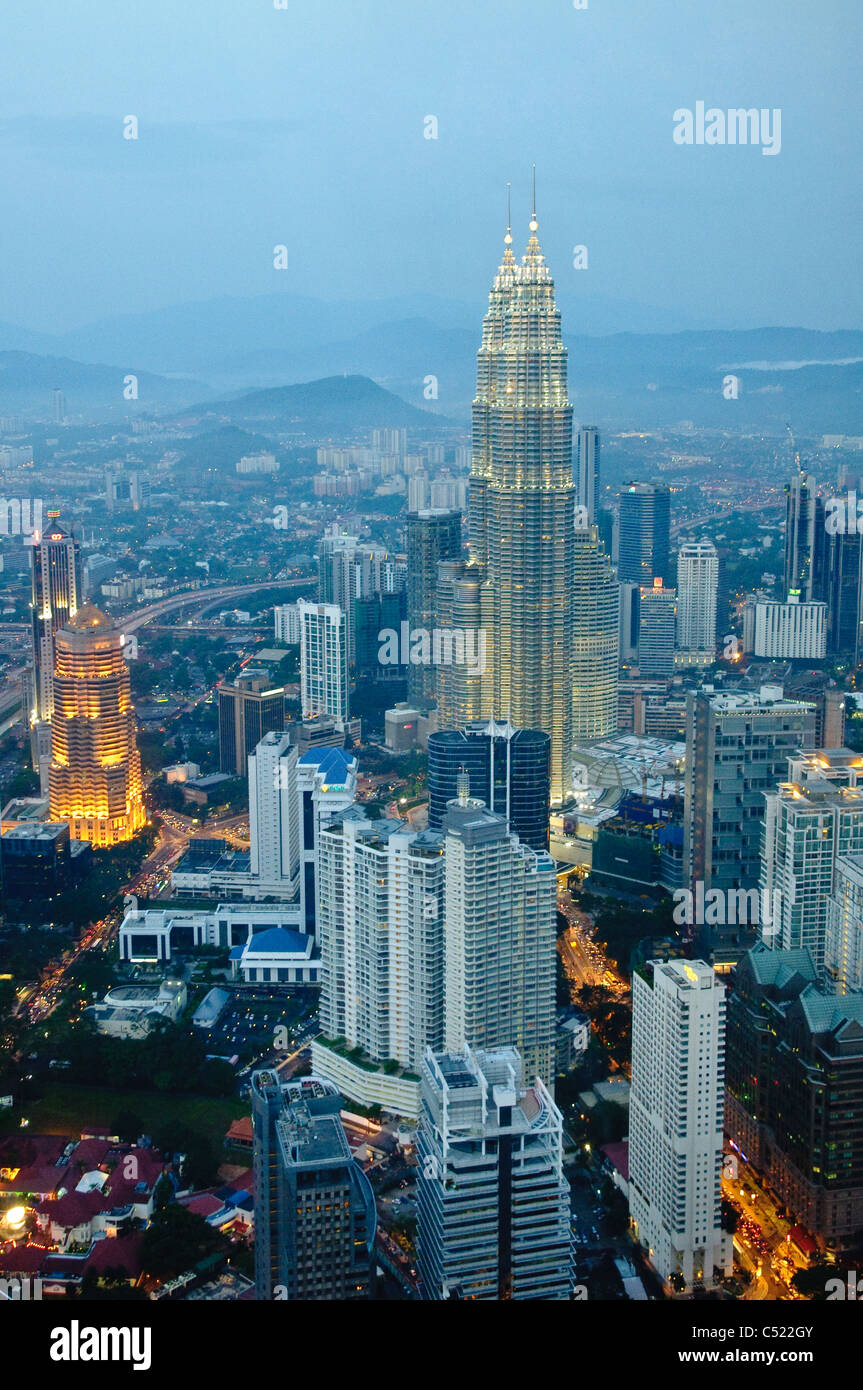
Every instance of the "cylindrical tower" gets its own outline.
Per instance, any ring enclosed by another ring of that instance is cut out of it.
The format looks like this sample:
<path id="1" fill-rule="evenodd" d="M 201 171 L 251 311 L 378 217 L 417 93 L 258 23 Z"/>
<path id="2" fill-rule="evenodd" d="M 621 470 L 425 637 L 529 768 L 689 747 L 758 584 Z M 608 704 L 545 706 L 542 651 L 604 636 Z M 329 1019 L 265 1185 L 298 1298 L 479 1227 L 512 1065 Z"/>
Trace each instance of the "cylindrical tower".
<path id="1" fill-rule="evenodd" d="M 129 840 L 145 824 L 140 758 L 135 739 L 135 719 L 131 701 L 129 672 L 122 652 L 123 635 L 100 610 L 86 603 L 55 636 L 54 709 L 52 724 L 52 758 L 50 774 L 50 812 L 52 821 L 69 821 L 71 837 L 89 841 L 98 848 Z"/>

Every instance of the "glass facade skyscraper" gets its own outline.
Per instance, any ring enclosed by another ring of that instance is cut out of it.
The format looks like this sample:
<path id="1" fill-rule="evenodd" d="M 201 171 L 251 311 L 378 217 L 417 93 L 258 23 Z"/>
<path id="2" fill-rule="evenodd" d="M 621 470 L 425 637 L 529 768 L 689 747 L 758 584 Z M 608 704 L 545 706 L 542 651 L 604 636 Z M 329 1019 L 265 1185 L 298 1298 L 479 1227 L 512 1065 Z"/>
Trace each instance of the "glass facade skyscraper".
<path id="1" fill-rule="evenodd" d="M 572 469 L 572 408 L 567 397 L 567 352 L 561 337 L 561 317 L 555 303 L 553 282 L 536 234 L 539 225 L 533 213 L 526 253 L 518 265 L 512 253 L 512 233 L 507 229 L 504 255 L 491 290 L 478 358 L 476 399 L 473 408 L 473 454 L 469 500 L 471 569 L 477 578 L 475 604 L 460 604 L 461 623 L 486 629 L 487 658 L 479 692 L 466 688 L 463 699 L 446 699 L 444 713 L 451 727 L 461 728 L 472 718 L 509 719 L 516 727 L 545 729 L 551 739 L 551 800 L 559 804 L 570 795 L 573 716 L 572 677 L 575 488 Z M 462 599 L 472 590 L 465 574 L 457 588 Z"/>
<path id="2" fill-rule="evenodd" d="M 621 583 L 635 583 L 651 587 L 655 578 L 671 580 L 669 551 L 670 533 L 670 492 L 667 486 L 648 483 L 631 483 L 620 492 L 618 578 Z"/>
<path id="3" fill-rule="evenodd" d="M 485 803 L 489 809 L 505 817 L 520 841 L 536 850 L 547 850 L 549 838 L 549 790 L 550 736 L 542 730 L 517 730 L 510 724 L 472 722 L 463 731 L 443 730 L 430 735 L 428 743 L 429 771 L 429 827 L 436 830 L 442 829 L 448 803 L 457 797 L 459 772 L 468 773 L 470 794 Z"/>

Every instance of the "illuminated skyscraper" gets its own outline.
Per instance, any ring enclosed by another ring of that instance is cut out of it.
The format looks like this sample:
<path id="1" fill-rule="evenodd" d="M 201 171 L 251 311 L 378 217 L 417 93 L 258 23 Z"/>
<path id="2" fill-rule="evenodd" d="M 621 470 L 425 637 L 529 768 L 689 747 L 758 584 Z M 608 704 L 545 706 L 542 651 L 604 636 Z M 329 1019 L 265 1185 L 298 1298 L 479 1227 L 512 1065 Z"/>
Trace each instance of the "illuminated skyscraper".
<path id="1" fill-rule="evenodd" d="M 131 701 L 129 673 L 123 653 L 123 635 L 101 611 L 86 603 L 55 636 L 54 705 L 52 725 L 52 759 L 50 771 L 50 813 L 52 821 L 68 821 L 72 838 L 89 841 L 97 848 L 129 840 L 145 824 L 140 760 L 135 737 L 135 718 Z"/>
<path id="2" fill-rule="evenodd" d="M 30 717 L 31 723 L 50 722 L 53 704 L 54 635 L 76 612 L 79 604 L 78 565 L 78 547 L 71 534 L 56 521 L 56 514 L 48 513 L 48 526 L 41 536 L 35 537 L 31 553 L 31 620 L 33 652 Z"/>
<path id="3" fill-rule="evenodd" d="M 560 314 L 555 304 L 554 285 L 539 244 L 534 209 L 526 253 L 518 266 L 511 250 L 512 234 L 507 228 L 504 256 L 492 286 L 478 358 L 477 393 L 473 408 L 473 458 L 470 482 L 470 557 L 478 580 L 478 603 L 470 621 L 486 630 L 487 656 L 479 711 L 453 703 L 454 727 L 462 727 L 473 717 L 508 719 L 517 727 L 544 729 L 551 736 L 551 800 L 558 804 L 570 793 L 573 722 L 572 676 L 575 490 L 572 469 L 572 408 L 567 397 L 567 352 L 562 343 Z"/>

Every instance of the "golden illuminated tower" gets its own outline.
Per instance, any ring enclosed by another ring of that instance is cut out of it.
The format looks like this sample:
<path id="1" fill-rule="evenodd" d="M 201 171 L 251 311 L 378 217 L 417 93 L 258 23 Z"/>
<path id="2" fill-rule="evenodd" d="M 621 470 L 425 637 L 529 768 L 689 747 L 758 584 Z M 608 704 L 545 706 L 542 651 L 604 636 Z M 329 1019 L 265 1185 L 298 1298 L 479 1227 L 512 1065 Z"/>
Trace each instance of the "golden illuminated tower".
<path id="1" fill-rule="evenodd" d="M 567 359 L 552 280 L 538 241 L 535 202 L 526 252 L 519 265 L 512 254 L 512 233 L 507 226 L 504 256 L 491 291 L 478 358 L 477 393 L 473 408 L 473 459 L 470 480 L 470 565 L 465 567 L 464 579 L 472 578 L 480 600 L 472 621 L 480 623 L 487 633 L 488 652 L 481 692 L 482 717 L 510 720 L 516 727 L 546 730 L 551 740 L 551 802 L 564 803 L 572 789 L 575 537 L 572 462 L 572 409 L 567 396 Z M 476 715 L 473 691 L 454 699 L 450 717 L 458 728 Z"/>
<path id="2" fill-rule="evenodd" d="M 145 824 L 140 758 L 135 739 L 135 723 L 128 670 L 122 651 L 123 635 L 100 610 L 86 603 L 55 636 L 54 701 L 50 779 L 50 813 L 52 821 L 69 821 L 71 837 L 89 841 L 98 848 L 129 840 Z"/>

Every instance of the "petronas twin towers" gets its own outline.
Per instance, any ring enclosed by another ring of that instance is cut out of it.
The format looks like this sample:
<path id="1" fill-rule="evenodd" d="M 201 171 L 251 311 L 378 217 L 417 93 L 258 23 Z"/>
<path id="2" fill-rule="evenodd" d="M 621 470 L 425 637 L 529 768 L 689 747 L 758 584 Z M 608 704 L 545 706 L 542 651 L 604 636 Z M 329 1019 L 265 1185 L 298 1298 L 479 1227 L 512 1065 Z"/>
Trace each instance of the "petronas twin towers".
<path id="1" fill-rule="evenodd" d="M 576 611 L 579 585 L 572 452 L 572 407 L 567 398 L 567 360 L 552 279 L 540 247 L 535 209 L 525 254 L 518 265 L 513 254 L 511 229 L 507 228 L 504 254 L 491 290 L 478 359 L 470 484 L 470 564 L 451 562 L 441 567 L 441 619 L 457 626 L 485 628 L 487 653 L 484 674 L 470 676 L 451 668 L 440 684 L 439 727 L 461 727 L 471 718 L 509 719 L 515 727 L 544 729 L 551 737 L 551 800 L 560 805 L 572 791 L 572 750 L 575 730 L 595 738 L 616 729 L 617 641 L 616 582 L 593 529 L 585 538 L 595 543 L 578 549 L 598 567 L 601 598 L 595 616 Z M 577 626 L 599 619 L 606 630 L 599 650 L 579 641 L 578 650 L 587 653 L 588 669 L 578 673 Z M 591 711 L 596 676 L 600 679 L 599 705 Z M 591 581 L 585 588 L 593 595 L 598 585 Z"/>

